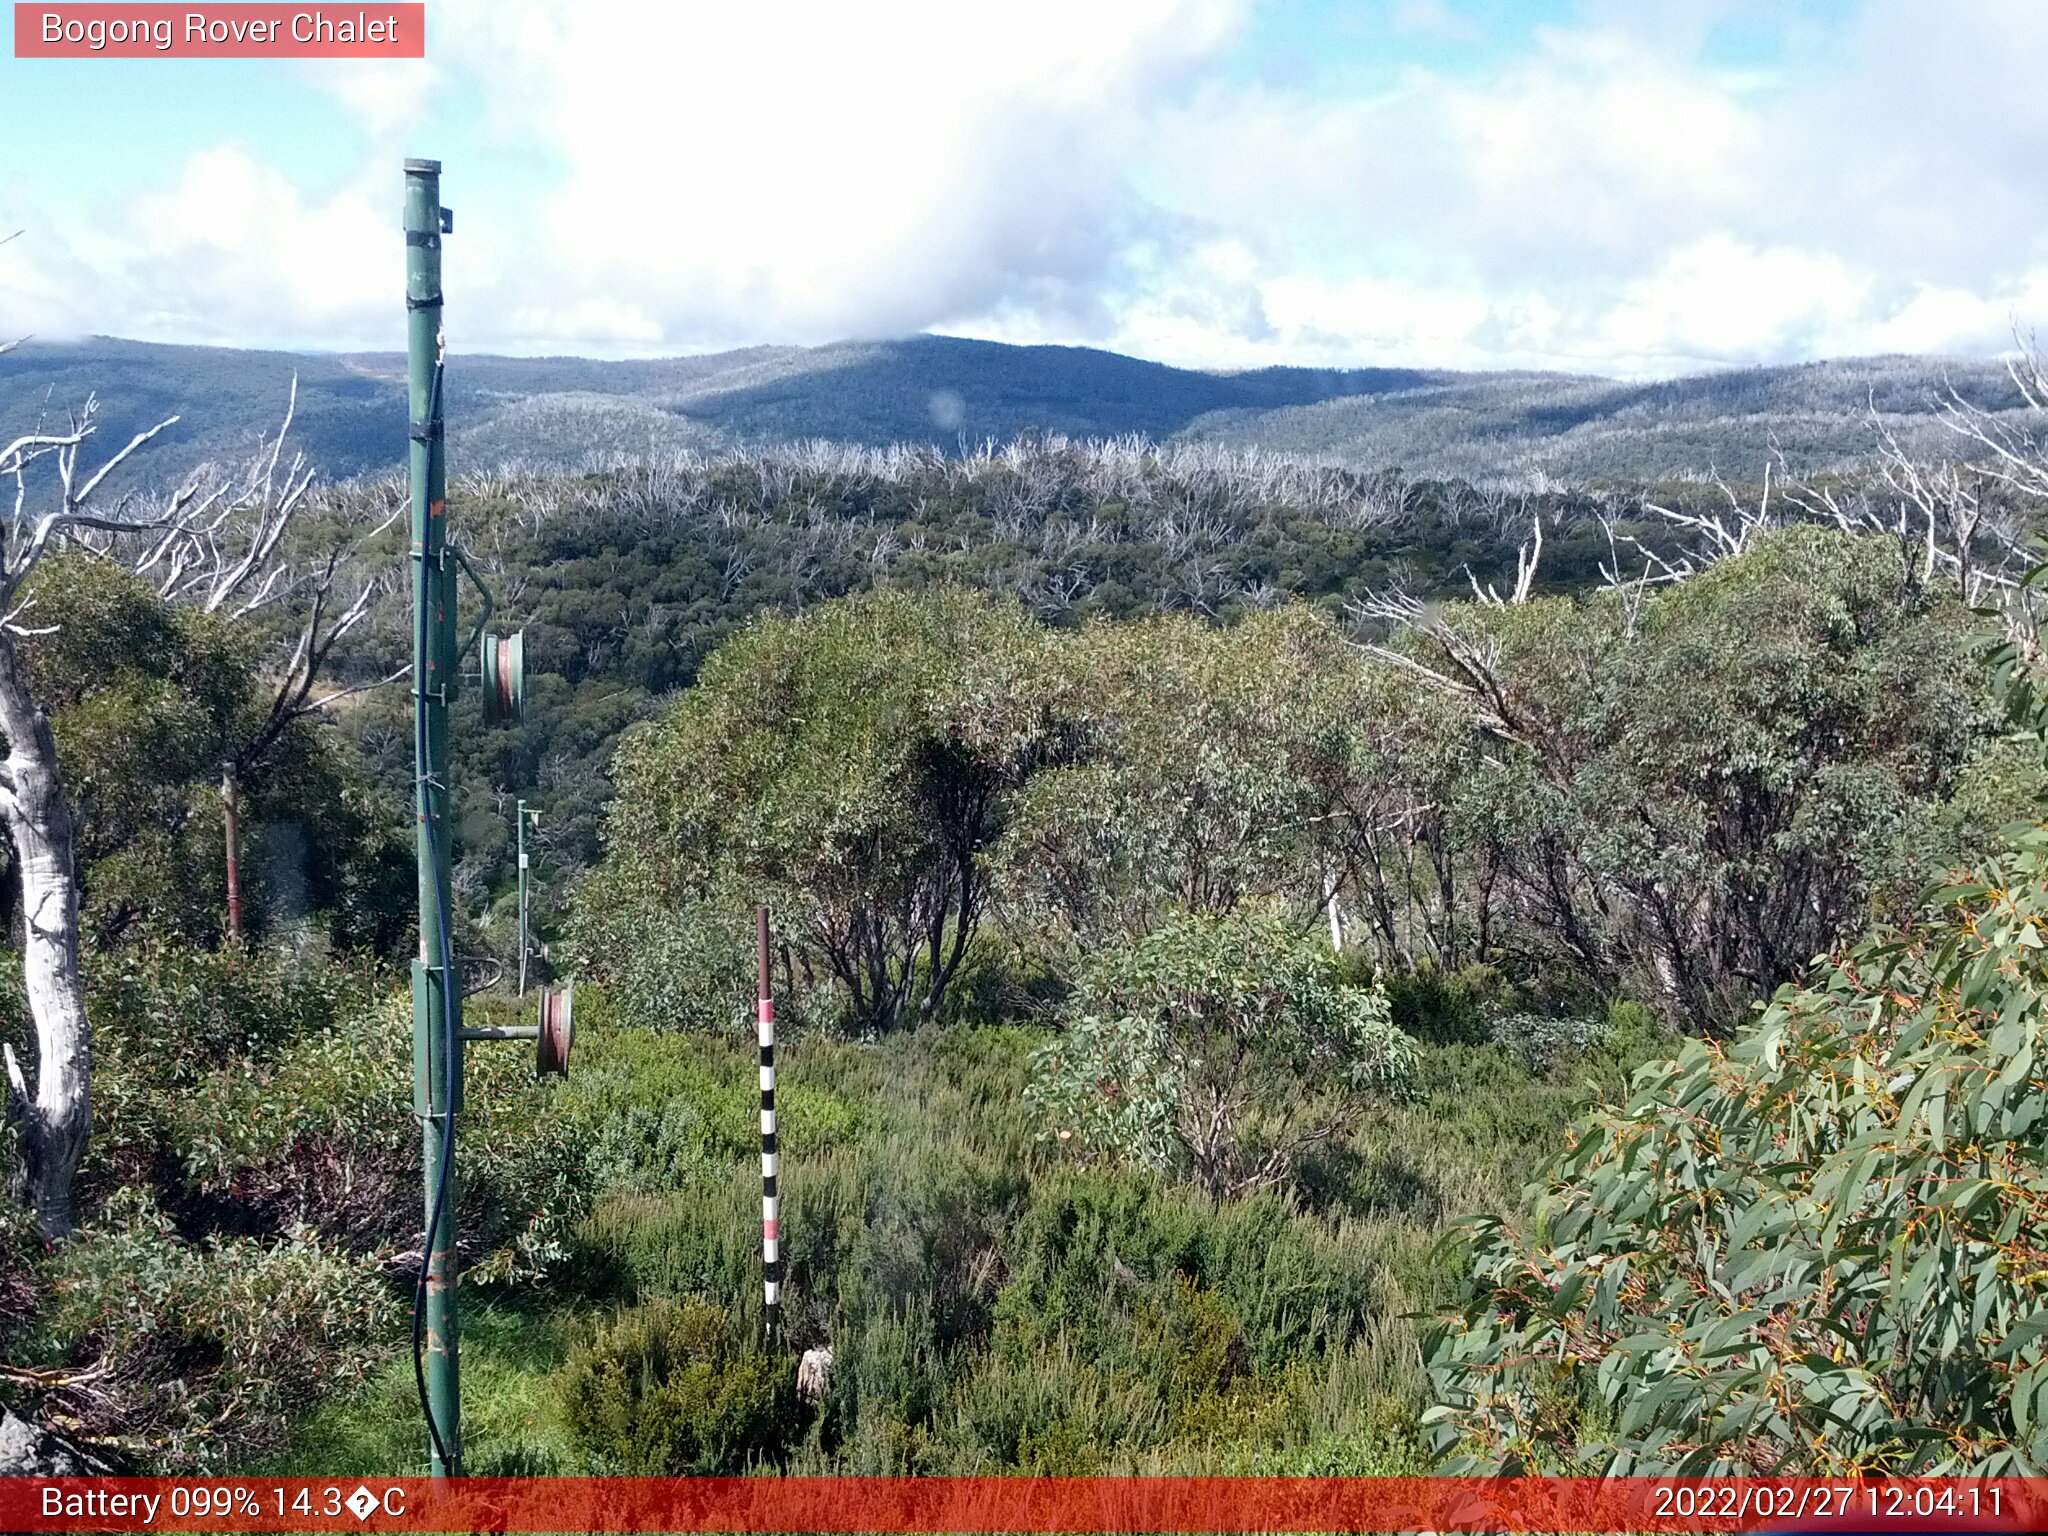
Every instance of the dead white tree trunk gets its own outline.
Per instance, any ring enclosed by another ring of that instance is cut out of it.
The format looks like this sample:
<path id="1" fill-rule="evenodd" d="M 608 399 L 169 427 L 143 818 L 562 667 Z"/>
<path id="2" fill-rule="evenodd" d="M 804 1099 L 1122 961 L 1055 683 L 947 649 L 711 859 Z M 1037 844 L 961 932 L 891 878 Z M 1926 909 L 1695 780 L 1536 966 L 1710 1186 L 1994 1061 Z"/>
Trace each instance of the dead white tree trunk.
<path id="1" fill-rule="evenodd" d="M 81 527 L 126 528 L 134 524 L 89 516 L 85 506 L 110 473 L 176 418 L 140 433 L 81 484 L 78 477 L 79 448 L 94 431 L 95 402 L 90 399 L 64 432 L 26 434 L 0 448 L 0 475 L 11 475 L 16 485 L 14 516 L 0 544 L 0 726 L 8 751 L 0 772 L 0 819 L 5 821 L 21 879 L 24 917 L 23 975 L 36 1041 L 36 1078 L 32 1087 L 11 1047 L 5 1051 L 9 1117 L 18 1127 L 14 1193 L 35 1211 L 42 1234 L 52 1242 L 70 1235 L 76 1224 L 73 1182 L 91 1129 L 90 1038 L 79 959 L 78 893 L 72 816 L 48 719 L 33 699 L 16 640 L 32 631 L 24 624 L 20 590 L 53 540 Z M 46 456 L 54 460 L 60 491 L 56 509 L 34 517 L 26 509 L 26 468 Z"/>
<path id="2" fill-rule="evenodd" d="M 75 876 L 73 823 L 49 722 L 30 694 L 13 634 L 0 627 L 0 729 L 8 739 L 0 801 L 22 883 L 24 980 L 36 1035 L 36 1082 L 32 1091 L 11 1047 L 4 1048 L 12 1115 L 18 1122 L 20 1154 L 14 1182 L 16 1198 L 34 1209 L 42 1233 L 53 1241 L 69 1235 L 75 1224 L 72 1184 L 90 1132 L 90 1042 L 78 956 L 78 891 Z"/>
<path id="3" fill-rule="evenodd" d="M 1540 510 L 1531 514 L 1532 538 L 1517 547 L 1517 577 L 1511 596 L 1504 599 L 1492 583 L 1482 588 L 1468 563 L 1466 571 L 1475 599 L 1483 605 L 1500 606 L 1528 603 L 1543 551 L 1542 516 Z"/>

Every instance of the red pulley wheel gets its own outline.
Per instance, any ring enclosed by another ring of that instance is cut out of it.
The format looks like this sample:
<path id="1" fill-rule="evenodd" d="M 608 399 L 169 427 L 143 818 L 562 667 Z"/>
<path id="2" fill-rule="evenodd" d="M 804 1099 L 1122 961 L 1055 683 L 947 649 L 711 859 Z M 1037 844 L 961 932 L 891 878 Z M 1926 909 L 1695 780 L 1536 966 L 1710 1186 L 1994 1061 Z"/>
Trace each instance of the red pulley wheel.
<path id="1" fill-rule="evenodd" d="M 523 630 L 506 637 L 485 634 L 482 638 L 480 653 L 480 684 L 486 721 L 491 724 L 522 723 L 524 716 L 523 634 Z"/>
<path id="2" fill-rule="evenodd" d="M 573 986 L 558 987 L 544 986 L 539 992 L 539 1031 L 537 1045 L 537 1071 L 539 1075 L 567 1075 L 569 1057 L 574 1038 L 573 1009 Z"/>

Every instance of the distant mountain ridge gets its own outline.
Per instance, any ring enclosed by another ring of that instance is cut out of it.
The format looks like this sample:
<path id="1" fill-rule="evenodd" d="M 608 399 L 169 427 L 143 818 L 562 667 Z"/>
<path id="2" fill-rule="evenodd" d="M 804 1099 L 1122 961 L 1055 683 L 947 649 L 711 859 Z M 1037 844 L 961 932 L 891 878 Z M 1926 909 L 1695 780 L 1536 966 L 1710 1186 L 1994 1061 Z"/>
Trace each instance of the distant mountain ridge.
<path id="1" fill-rule="evenodd" d="M 1872 406 L 1910 444 L 1937 451 L 1949 442 L 1930 410 L 1945 379 L 1986 407 L 2012 411 L 2024 403 L 1996 362 L 1892 357 L 1734 370 L 1645 384 L 1580 375 L 1389 368 L 1335 370 L 1277 367 L 1234 373 L 1183 369 L 1100 350 L 919 336 L 807 348 L 765 347 L 656 361 L 451 356 L 446 404 L 454 469 L 518 462 L 575 468 L 600 460 L 816 438 L 871 444 L 922 442 L 949 452 L 1032 433 L 1200 441 L 1475 479 L 1650 480 L 1720 471 L 1748 477 L 1775 448 L 1803 472 L 1831 468 L 1870 452 Z M 236 457 L 279 421 L 294 372 L 300 383 L 294 443 L 336 479 L 399 466 L 405 444 L 403 354 L 300 354 L 94 339 L 28 344 L 0 358 L 0 430 L 10 434 L 56 419 L 95 392 L 109 449 L 169 414 L 182 417 L 148 456 L 157 477 L 175 476 L 206 457 Z"/>

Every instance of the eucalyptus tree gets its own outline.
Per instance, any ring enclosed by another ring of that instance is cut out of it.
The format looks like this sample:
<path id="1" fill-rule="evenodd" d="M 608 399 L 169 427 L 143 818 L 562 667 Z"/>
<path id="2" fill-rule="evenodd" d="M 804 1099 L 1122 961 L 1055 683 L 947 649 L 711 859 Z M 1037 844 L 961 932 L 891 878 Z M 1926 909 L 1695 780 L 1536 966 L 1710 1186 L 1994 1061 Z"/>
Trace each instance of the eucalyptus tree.
<path id="1" fill-rule="evenodd" d="M 1055 640 L 1017 605 L 948 589 L 922 595 L 876 592 L 759 623 L 718 650 L 666 719 L 629 740 L 617 767 L 618 795 L 606 830 L 611 859 L 584 899 L 586 933 L 611 932 L 625 949 L 645 942 L 646 925 L 615 920 L 638 906 L 652 923 L 691 907 L 740 912 L 767 900 L 791 943 L 789 965 L 829 975 L 857 1023 L 878 1028 L 937 1015 L 989 908 L 990 856 L 1016 787 L 1066 750 L 1063 727 L 1034 694 L 1035 658 Z"/>
<path id="2" fill-rule="evenodd" d="M 2048 1176 L 2040 1133 L 2048 1027 L 2048 828 L 2035 824 L 1970 872 L 1950 877 L 1905 926 L 1879 930 L 1783 992 L 1727 1044 L 1692 1040 L 1676 1059 L 1644 1067 L 1626 1101 L 1590 1112 L 1528 1187 L 1514 1217 L 1479 1221 L 1462 1308 L 1441 1320 L 1427 1351 L 1436 1404 L 1424 1417 L 1449 1472 L 1564 1471 L 1610 1475 L 2039 1475 L 2048 1464 L 2048 1312 L 2039 1255 L 2048 1238 Z"/>
<path id="3" fill-rule="evenodd" d="M 1719 1029 L 1804 970 L 1812 957 L 1866 921 L 1872 896 L 1908 876 L 1898 852 L 1916 817 L 1948 795 L 1993 721 L 1974 660 L 1974 620 L 1953 593 L 1909 581 L 1876 540 L 1812 526 L 1753 532 L 1741 550 L 1638 601 L 1621 591 L 1494 605 L 1381 603 L 1404 627 L 1377 657 L 1460 710 L 1492 765 L 1468 787 L 1471 857 L 1494 883 L 1511 941 L 1569 968 L 1600 993 L 1640 987 L 1701 1029 Z"/>
<path id="4" fill-rule="evenodd" d="M 1354 813 L 1369 817 L 1379 810 L 1345 798 L 1363 787 L 1349 772 L 1359 727 L 1351 685 L 1359 668 L 1340 631 L 1305 607 L 1289 606 L 1222 629 L 1184 615 L 1090 625 L 1059 646 L 1049 680 L 1075 749 L 1021 788 L 999 858 L 1002 892 L 1019 913 L 1041 921 L 1073 947 L 1137 937 L 1170 908 L 1220 915 L 1252 900 L 1281 899 L 1306 923 L 1325 911 L 1341 872 L 1333 856 Z"/>
<path id="5" fill-rule="evenodd" d="M 260 663 L 269 687 L 255 709 L 243 711 L 217 743 L 230 932 L 239 937 L 243 927 L 237 815 L 246 786 L 276 760 L 294 726 L 351 696 L 405 676 L 407 666 L 345 686 L 323 688 L 343 641 L 369 619 L 390 580 L 370 559 L 380 536 L 404 515 L 404 505 L 397 482 L 371 482 L 313 505 L 316 470 L 301 453 L 281 457 L 297 410 L 296 377 L 279 430 L 239 466 L 203 466 L 174 499 L 175 513 L 138 530 L 99 531 L 99 548 L 169 602 L 251 627 L 264 641 Z M 324 525 L 318 534 L 307 533 L 314 519 Z"/>
<path id="6" fill-rule="evenodd" d="M 32 578 L 54 549 L 76 547 L 156 586 L 160 597 L 240 619 L 297 605 L 296 643 L 273 673 L 274 697 L 248 737 L 227 749 L 245 760 L 273 748 L 290 722 L 331 702 L 314 696 L 314 683 L 340 638 L 360 622 L 381 586 L 374 578 L 355 577 L 351 595 L 334 606 L 347 567 L 339 554 L 305 567 L 293 565 L 287 536 L 304 509 L 312 472 L 297 460 L 277 476 L 283 431 L 241 472 L 204 467 L 166 495 L 113 494 L 116 477 L 146 445 L 180 419 L 166 417 L 91 468 L 84 457 L 98 430 L 99 402 L 91 397 L 59 427 L 32 431 L 0 446 L 0 480 L 13 482 L 13 506 L 0 541 L 0 728 L 8 747 L 0 772 L 0 818 L 6 822 L 20 884 L 24 987 L 35 1035 L 35 1082 L 9 1045 L 4 1051 L 10 1117 L 18 1123 L 15 1189 L 51 1240 L 67 1236 L 77 1224 L 72 1183 L 91 1129 L 91 1040 L 80 967 L 80 875 L 75 808 L 67 789 L 48 710 L 37 695 L 29 651 L 39 631 Z"/>

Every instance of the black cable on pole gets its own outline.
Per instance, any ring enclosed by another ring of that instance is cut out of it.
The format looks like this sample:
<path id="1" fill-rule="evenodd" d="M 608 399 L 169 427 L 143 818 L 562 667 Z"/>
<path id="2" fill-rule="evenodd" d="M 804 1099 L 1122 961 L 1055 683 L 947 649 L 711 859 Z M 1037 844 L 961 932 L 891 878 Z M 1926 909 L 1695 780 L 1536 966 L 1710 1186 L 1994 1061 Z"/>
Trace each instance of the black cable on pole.
<path id="1" fill-rule="evenodd" d="M 444 1019 L 442 1152 L 435 1196 L 429 1214 L 414 1291 L 412 1317 L 412 1350 L 418 1396 L 436 1458 L 452 1473 L 458 1470 L 452 1465 L 431 1402 L 424 1371 L 424 1314 L 436 1233 L 445 1208 L 452 1170 L 457 1036 L 450 958 L 452 947 L 443 879 L 444 858 L 439 834 L 430 816 L 426 668 L 416 665 L 415 689 L 416 745 L 416 810 L 426 827 L 437 916 L 438 957 Z M 427 657 L 432 639 L 427 562 L 422 548 L 416 580 L 416 658 Z M 439 422 L 444 362 L 437 358 L 430 394 L 429 421 Z M 428 1104 L 432 1106 L 430 1081 Z"/>

